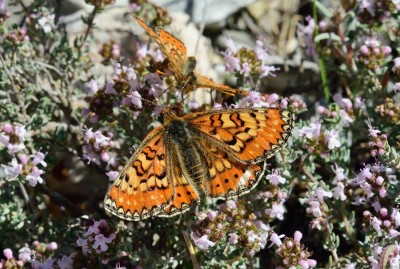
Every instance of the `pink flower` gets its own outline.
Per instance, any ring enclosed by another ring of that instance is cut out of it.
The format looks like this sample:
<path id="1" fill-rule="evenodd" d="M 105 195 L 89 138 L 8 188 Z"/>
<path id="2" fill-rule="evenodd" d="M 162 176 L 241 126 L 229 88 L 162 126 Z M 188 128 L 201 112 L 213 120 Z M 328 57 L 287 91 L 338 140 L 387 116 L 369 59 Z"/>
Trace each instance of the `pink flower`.
<path id="1" fill-rule="evenodd" d="M 82 253 L 85 255 L 87 255 L 89 251 L 87 243 L 88 241 L 87 239 L 79 238 L 76 242 L 76 243 L 78 247 L 82 247 Z"/>
<path id="2" fill-rule="evenodd" d="M 300 239 L 301 240 L 303 235 L 302 234 L 301 232 L 297 231 L 295 231 L 294 236 L 294 241 L 295 241 L 299 243 L 300 243 Z"/>
<path id="3" fill-rule="evenodd" d="M 209 240 L 208 235 L 203 235 L 203 236 L 199 238 L 194 240 L 194 244 L 202 250 L 206 250 L 210 247 L 212 247 L 216 244 L 215 243 Z"/>
<path id="4" fill-rule="evenodd" d="M 286 179 L 280 175 L 279 171 L 277 170 L 273 170 L 272 174 L 267 175 L 266 178 L 266 179 L 270 181 L 272 185 L 278 186 L 280 184 L 284 184 L 286 181 Z"/>
<path id="5" fill-rule="evenodd" d="M 19 250 L 19 254 L 18 256 L 19 260 L 24 261 L 22 262 L 30 261 L 31 259 L 31 251 L 28 247 L 24 247 Z"/>
<path id="6" fill-rule="evenodd" d="M 322 188 L 323 187 L 319 187 L 315 190 L 315 194 L 319 202 L 322 203 L 324 202 L 324 197 L 332 198 L 330 197 L 332 197 L 332 193 L 331 191 L 327 191 Z"/>
<path id="7" fill-rule="evenodd" d="M 73 259 L 69 256 L 62 255 L 64 256 L 59 260 L 58 259 L 57 263 L 60 269 L 72 269 L 73 267 Z"/>
<path id="8" fill-rule="evenodd" d="M 97 93 L 98 91 L 99 90 L 97 81 L 93 79 L 91 79 L 88 84 L 89 88 L 88 94 L 91 95 L 93 95 Z"/>
<path id="9" fill-rule="evenodd" d="M 142 107 L 142 99 L 140 94 L 136 91 L 131 91 L 131 93 L 126 97 L 129 97 L 132 104 L 134 105 L 139 109 L 143 108 Z"/>
<path id="10" fill-rule="evenodd" d="M 54 268 L 53 265 L 55 261 L 55 260 L 51 258 L 47 258 L 43 263 L 36 260 L 32 260 L 31 263 L 33 269 L 52 269 Z"/>
<path id="11" fill-rule="evenodd" d="M 33 167 L 31 171 L 26 177 L 26 178 L 29 182 L 29 185 L 33 187 L 37 185 L 37 183 L 43 184 L 43 178 L 40 176 L 45 173 L 44 172 L 44 171 L 40 169 L 35 166 L 36 167 Z"/>
<path id="12" fill-rule="evenodd" d="M 255 55 L 258 60 L 261 60 L 262 63 L 265 63 L 269 55 L 268 55 L 267 51 L 264 47 L 264 45 L 262 41 L 261 40 L 257 40 L 256 42 L 256 46 L 254 50 Z"/>
<path id="13" fill-rule="evenodd" d="M 22 174 L 22 164 L 19 164 L 16 158 L 13 158 L 10 164 L 11 165 L 2 165 L 4 169 L 5 174 L 9 176 L 12 180 L 17 178 L 18 176 Z"/>
<path id="14" fill-rule="evenodd" d="M 47 153 L 45 154 L 39 151 L 39 152 L 36 153 L 36 155 L 31 155 L 32 158 L 33 156 L 32 164 L 35 165 L 41 164 L 42 166 L 46 167 L 47 165 L 47 164 L 44 160 L 45 157 Z"/>
<path id="15" fill-rule="evenodd" d="M 286 235 L 283 235 L 283 234 L 279 236 L 275 233 L 272 233 L 271 237 L 270 235 L 270 240 L 272 241 L 271 245 L 268 247 L 273 247 L 271 246 L 276 245 L 278 247 L 280 247 L 282 244 L 282 242 L 280 238 L 284 237 Z"/>
<path id="16" fill-rule="evenodd" d="M 237 234 L 235 233 L 230 233 L 229 236 L 229 240 L 228 240 L 230 244 L 236 244 L 238 242 L 238 238 L 239 238 Z"/>
<path id="17" fill-rule="evenodd" d="M 276 75 L 272 73 L 280 70 L 280 69 L 276 67 L 267 65 L 262 65 L 260 69 L 261 69 L 260 72 L 261 70 L 260 78 L 262 78 L 267 76 L 269 75 L 274 76 Z"/>
<path id="18" fill-rule="evenodd" d="M 375 138 L 376 137 L 377 137 L 380 132 L 381 134 L 381 131 L 380 130 L 376 130 L 373 128 L 371 123 L 369 119 L 368 120 L 367 125 L 369 129 L 367 130 L 369 130 L 369 134 L 370 136 Z"/>
<path id="19" fill-rule="evenodd" d="M 237 49 L 233 41 L 230 36 L 228 36 L 226 37 L 226 41 L 227 51 L 228 51 L 233 54 L 236 54 L 238 50 Z"/>
<path id="20" fill-rule="evenodd" d="M 250 75 L 251 69 L 248 63 L 246 62 L 245 61 L 242 65 L 241 69 L 240 70 L 240 75 L 241 73 L 244 77 L 248 77 Z"/>
<path id="21" fill-rule="evenodd" d="M 382 221 L 377 218 L 378 217 L 373 217 L 371 223 L 373 228 L 378 232 L 382 231 L 381 230 Z"/>
<path id="22" fill-rule="evenodd" d="M 344 192 L 345 188 L 344 184 L 341 182 L 337 182 L 336 188 L 335 186 L 333 189 L 333 198 L 336 198 L 334 199 L 344 201 L 347 197 Z"/>
<path id="23" fill-rule="evenodd" d="M 110 171 L 105 174 L 108 176 L 108 177 L 110 181 L 115 181 L 115 180 L 118 176 L 119 175 L 119 171 Z"/>
<path id="24" fill-rule="evenodd" d="M 338 131 L 334 130 L 328 130 L 326 131 L 325 132 L 325 142 L 329 143 L 328 144 L 328 149 L 333 150 L 331 149 L 339 148 L 341 145 L 341 143 L 339 139 L 339 135 Z"/>
<path id="25" fill-rule="evenodd" d="M 275 203 L 273 204 L 271 209 L 266 209 L 265 212 L 267 214 L 272 218 L 276 218 L 275 217 L 280 220 L 283 220 L 284 218 L 285 208 L 283 204 L 284 203 L 278 203 L 280 204 Z"/>
<path id="26" fill-rule="evenodd" d="M 96 249 L 100 248 L 101 251 L 104 252 L 108 250 L 108 245 L 106 244 L 110 244 L 116 237 L 117 236 L 113 233 L 108 236 L 110 237 L 106 237 L 102 234 L 97 234 L 95 237 L 95 242 L 94 242 L 92 247 L 96 250 Z"/>
<path id="27" fill-rule="evenodd" d="M 309 125 L 311 126 L 305 126 L 300 129 L 299 130 L 298 132 L 299 136 L 305 136 L 306 138 L 315 140 L 319 138 L 321 130 L 321 123 L 319 122 L 314 122 Z"/>
<path id="28" fill-rule="evenodd" d="M 9 259 L 13 258 L 13 254 L 11 249 L 9 248 L 7 248 L 3 250 L 3 253 L 6 258 Z"/>

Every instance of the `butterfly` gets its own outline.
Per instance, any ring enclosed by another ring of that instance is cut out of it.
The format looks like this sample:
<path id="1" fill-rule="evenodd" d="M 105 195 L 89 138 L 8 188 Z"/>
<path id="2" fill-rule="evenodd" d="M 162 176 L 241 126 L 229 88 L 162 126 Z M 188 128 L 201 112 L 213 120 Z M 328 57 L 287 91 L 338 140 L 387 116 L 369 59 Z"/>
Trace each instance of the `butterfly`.
<path id="1" fill-rule="evenodd" d="M 217 83 L 206 77 L 194 71 L 196 66 L 196 58 L 191 56 L 187 57 L 187 50 L 184 44 L 176 37 L 161 28 L 156 28 L 155 31 L 145 24 L 141 18 L 134 16 L 135 19 L 158 45 L 161 50 L 168 60 L 169 64 L 169 68 L 174 74 L 179 84 L 177 87 L 185 92 L 190 92 L 196 88 L 206 88 L 215 89 L 221 92 L 232 96 L 236 94 L 248 95 L 248 91 L 235 89 L 225 85 Z"/>
<path id="2" fill-rule="evenodd" d="M 191 205 L 198 203 L 202 193 L 214 198 L 226 198 L 238 196 L 246 193 L 255 187 L 264 174 L 266 161 L 285 145 L 291 134 L 294 123 L 294 115 L 289 111 L 278 108 L 243 108 L 239 109 L 227 109 L 187 114 L 181 117 L 166 110 L 164 124 L 151 131 L 137 149 L 106 194 L 104 204 L 107 211 L 122 219 L 134 221 L 145 219 L 151 216 L 168 217 L 180 214 L 190 209 Z"/>

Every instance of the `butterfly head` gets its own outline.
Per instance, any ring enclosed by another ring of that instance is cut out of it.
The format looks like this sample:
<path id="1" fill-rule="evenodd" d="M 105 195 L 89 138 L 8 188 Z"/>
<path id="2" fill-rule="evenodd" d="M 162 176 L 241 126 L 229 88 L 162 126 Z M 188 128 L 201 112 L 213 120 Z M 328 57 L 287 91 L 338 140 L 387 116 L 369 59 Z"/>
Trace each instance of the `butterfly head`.
<path id="1" fill-rule="evenodd" d="M 173 119 L 177 118 L 182 115 L 184 114 L 183 111 L 183 105 L 179 103 L 178 103 L 171 106 L 167 106 L 163 108 L 161 113 L 164 117 L 164 124 L 167 122 L 171 121 Z"/>

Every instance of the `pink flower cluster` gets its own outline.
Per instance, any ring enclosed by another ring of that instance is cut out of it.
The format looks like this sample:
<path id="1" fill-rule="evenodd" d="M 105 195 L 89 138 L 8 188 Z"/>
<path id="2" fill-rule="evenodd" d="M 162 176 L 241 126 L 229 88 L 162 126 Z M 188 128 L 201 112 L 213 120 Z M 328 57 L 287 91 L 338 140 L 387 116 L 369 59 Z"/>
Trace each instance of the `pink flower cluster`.
<path id="1" fill-rule="evenodd" d="M 282 241 L 280 238 L 284 237 L 284 235 L 279 236 L 273 232 L 270 238 L 272 242 L 271 247 L 276 245 L 276 250 L 277 255 L 274 262 L 277 266 L 276 269 L 293 268 L 309 269 L 317 266 L 317 262 L 313 259 L 308 259 L 311 255 L 305 247 L 299 242 L 302 238 L 302 233 L 296 231 L 293 238 L 287 237 Z"/>
<path id="2" fill-rule="evenodd" d="M 393 169 L 386 168 L 386 167 L 378 163 L 374 164 L 367 164 L 360 172 L 351 182 L 353 186 L 360 187 L 363 191 L 363 195 L 357 196 L 356 195 L 354 203 L 357 204 L 364 204 L 369 201 L 373 198 L 386 198 L 388 190 L 387 189 L 391 180 L 396 180 L 396 176 L 394 173 Z"/>
<path id="3" fill-rule="evenodd" d="M 359 60 L 366 68 L 371 70 L 378 74 L 382 71 L 381 69 L 384 64 L 386 59 L 390 54 L 392 50 L 390 46 L 386 46 L 381 44 L 381 42 L 374 37 L 365 40 L 364 44 L 360 47 L 359 52 Z"/>
<path id="4" fill-rule="evenodd" d="M 245 249 L 249 255 L 254 256 L 256 252 L 265 247 L 267 240 L 269 228 L 260 221 L 257 221 L 255 215 L 248 212 L 243 203 L 237 203 L 233 200 L 229 200 L 224 204 L 222 204 L 219 211 L 210 211 L 200 213 L 191 233 L 191 237 L 197 247 L 203 250 L 207 250 L 211 247 L 216 247 L 227 241 L 230 245 L 234 245 Z"/>
<path id="5" fill-rule="evenodd" d="M 115 152 L 110 151 L 115 147 L 115 143 L 111 140 L 113 136 L 109 131 L 106 136 L 100 131 L 93 132 L 91 128 L 84 128 L 84 140 L 85 144 L 83 147 L 83 159 L 86 160 L 89 164 L 92 162 L 100 166 L 102 162 L 106 164 L 106 169 L 108 172 L 106 173 L 111 181 L 115 179 L 119 173 L 117 170 L 119 166 Z"/>
<path id="6" fill-rule="evenodd" d="M 102 263 L 107 264 L 110 258 L 109 254 L 107 252 L 111 245 L 115 244 L 116 234 L 114 233 L 114 229 L 112 225 L 107 223 L 105 220 L 100 220 L 98 221 L 92 221 L 92 223 L 84 234 L 76 242 L 77 246 L 81 248 L 83 255 L 87 256 L 91 253 L 99 254 L 102 258 Z"/>
<path id="7" fill-rule="evenodd" d="M 286 183 L 286 178 L 282 177 L 282 176 L 279 170 L 273 170 L 272 173 L 268 174 L 266 177 L 270 184 L 268 184 L 267 190 L 259 193 L 258 198 L 263 200 L 264 203 L 268 203 L 268 207 L 264 213 L 271 219 L 275 218 L 279 220 L 284 220 L 284 214 L 286 210 L 284 204 L 288 197 L 288 193 L 279 186 Z"/>
<path id="8" fill-rule="evenodd" d="M 339 131 L 332 129 L 324 129 L 319 121 L 311 122 L 310 126 L 304 126 L 298 130 L 298 136 L 306 138 L 306 143 L 304 143 L 304 147 L 311 153 L 319 155 L 323 158 L 329 156 L 329 151 L 333 150 L 337 148 L 341 147 L 342 143 L 339 136 Z"/>
<path id="9" fill-rule="evenodd" d="M 15 180 L 19 177 L 28 182 L 30 186 L 35 186 L 39 183 L 43 183 L 43 179 L 41 176 L 45 172 L 38 167 L 40 165 L 46 168 L 47 164 L 44 160 L 46 154 L 39 151 L 36 154 L 28 156 L 27 154 L 21 152 L 27 150 L 24 143 L 25 141 L 26 130 L 24 126 L 13 126 L 7 123 L 2 126 L 0 134 L 0 143 L 7 148 L 7 152 L 11 155 L 11 160 L 7 165 L 2 164 L 5 173 L 10 180 Z"/>
<path id="10" fill-rule="evenodd" d="M 42 243 L 34 241 L 31 248 L 27 246 L 22 247 L 18 252 L 18 257 L 14 257 L 14 255 L 11 249 L 7 248 L 2 251 L 6 259 L 4 260 L 0 260 L 0 268 L 15 268 L 17 269 L 22 268 L 45 269 L 51 269 L 55 268 L 66 269 L 73 269 L 73 260 L 71 256 L 67 256 L 63 255 L 61 259 L 57 260 L 53 258 L 54 254 L 54 251 L 58 249 L 58 245 L 55 241 L 48 244 Z"/>
<path id="11" fill-rule="evenodd" d="M 261 40 L 257 40 L 254 50 L 250 50 L 243 48 L 238 50 L 235 45 L 231 38 L 228 37 L 226 43 L 227 47 L 226 51 L 222 53 L 224 57 L 225 67 L 226 71 L 231 72 L 236 72 L 246 78 L 253 74 L 260 74 L 259 79 L 270 75 L 274 76 L 273 72 L 280 70 L 273 66 L 266 64 L 269 56 Z"/>

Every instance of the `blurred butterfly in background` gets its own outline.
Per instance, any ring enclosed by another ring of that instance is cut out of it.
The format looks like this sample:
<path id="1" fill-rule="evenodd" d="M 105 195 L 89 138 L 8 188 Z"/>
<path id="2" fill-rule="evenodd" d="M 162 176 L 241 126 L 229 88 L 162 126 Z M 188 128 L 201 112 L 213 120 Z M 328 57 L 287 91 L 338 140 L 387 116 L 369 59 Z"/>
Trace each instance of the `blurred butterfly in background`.
<path id="1" fill-rule="evenodd" d="M 187 50 L 184 44 L 176 37 L 161 28 L 157 28 L 154 32 L 150 27 L 145 24 L 141 18 L 134 16 L 135 19 L 158 45 L 161 50 L 168 60 L 169 64 L 169 69 L 174 73 L 176 80 L 179 84 L 176 88 L 182 89 L 184 93 L 190 92 L 197 88 L 207 88 L 214 89 L 231 96 L 237 94 L 248 95 L 248 91 L 235 89 L 225 85 L 217 83 L 206 77 L 194 71 L 196 66 L 196 57 L 187 57 Z"/>

